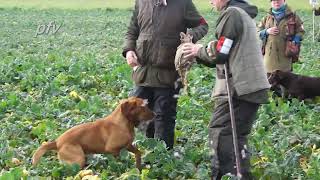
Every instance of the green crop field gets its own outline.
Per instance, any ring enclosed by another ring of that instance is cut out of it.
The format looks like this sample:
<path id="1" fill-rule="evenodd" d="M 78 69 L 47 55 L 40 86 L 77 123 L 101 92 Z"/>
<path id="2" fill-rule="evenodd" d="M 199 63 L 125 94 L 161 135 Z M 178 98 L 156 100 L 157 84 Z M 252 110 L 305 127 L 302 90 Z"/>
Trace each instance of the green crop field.
<path id="1" fill-rule="evenodd" d="M 32 154 L 41 143 L 54 139 L 67 129 L 77 124 L 91 121 L 109 114 L 121 99 L 126 98 L 133 87 L 130 69 L 121 55 L 121 47 L 128 22 L 132 12 L 131 9 L 133 1 L 103 1 L 95 0 L 91 1 L 31 0 L 0 1 L 0 180 L 31 179 L 80 179 L 79 167 L 60 164 L 55 152 L 47 153 L 36 167 L 31 166 Z M 207 129 L 213 107 L 210 96 L 214 80 L 214 70 L 196 64 L 189 74 L 190 94 L 179 96 L 176 135 L 174 152 L 179 152 L 178 156 L 172 152 L 167 152 L 162 142 L 146 138 L 138 131 L 135 142 L 143 152 L 142 160 L 151 163 L 143 169 L 141 174 L 135 169 L 133 155 L 123 150 L 118 159 L 108 155 L 93 155 L 88 157 L 88 170 L 92 170 L 91 178 L 114 179 L 140 179 L 144 180 L 160 178 L 167 179 L 209 179 L 210 161 L 207 137 L 209 133 Z M 295 99 L 291 102 L 280 99 L 270 99 L 270 103 L 261 107 L 250 138 L 250 147 L 252 154 L 252 171 L 257 180 L 300 179 L 317 180 L 320 176 L 320 108 L 319 101 L 300 102 Z M 293 65 L 296 73 L 320 77 L 320 43 L 312 43 L 312 18 L 308 1 L 289 1 L 305 22 L 306 35 L 303 42 L 300 62 Z M 214 24 L 218 13 L 210 11 L 208 0 L 194 0 L 211 27 L 209 33 L 201 42 L 206 43 L 214 37 Z M 56 32 L 50 31 L 46 34 L 36 35 L 37 29 L 42 26 L 51 23 L 59 27 Z M 261 0 L 251 1 L 266 10 L 269 3 Z M 266 11 L 262 11 L 255 20 L 259 21 Z"/>

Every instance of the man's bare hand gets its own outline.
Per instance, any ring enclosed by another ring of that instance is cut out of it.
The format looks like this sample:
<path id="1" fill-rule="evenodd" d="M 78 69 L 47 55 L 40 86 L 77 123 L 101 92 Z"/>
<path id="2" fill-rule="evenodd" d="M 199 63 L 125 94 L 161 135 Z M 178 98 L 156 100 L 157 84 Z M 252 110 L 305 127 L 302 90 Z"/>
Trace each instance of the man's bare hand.
<path id="1" fill-rule="evenodd" d="M 139 66 L 138 59 L 136 53 L 133 51 L 128 51 L 126 54 L 126 56 L 127 64 L 132 67 Z"/>
<path id="2" fill-rule="evenodd" d="M 197 54 L 201 47 L 204 47 L 200 44 L 199 44 L 188 43 L 184 44 L 182 48 L 183 58 L 190 59 L 196 57 Z"/>
<path id="3" fill-rule="evenodd" d="M 270 36 L 270 34 L 275 36 L 276 35 L 280 34 L 279 33 L 279 29 L 277 27 L 273 27 L 268 29 L 267 28 L 267 32 Z"/>

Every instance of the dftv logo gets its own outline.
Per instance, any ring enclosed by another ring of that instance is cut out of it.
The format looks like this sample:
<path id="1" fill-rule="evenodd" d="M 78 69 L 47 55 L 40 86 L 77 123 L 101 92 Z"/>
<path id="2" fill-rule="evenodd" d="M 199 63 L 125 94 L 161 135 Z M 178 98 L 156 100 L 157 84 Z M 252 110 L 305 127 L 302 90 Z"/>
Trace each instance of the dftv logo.
<path id="1" fill-rule="evenodd" d="M 51 34 L 56 34 L 58 32 L 62 25 L 62 23 L 59 25 L 56 24 L 55 21 L 52 21 L 48 23 L 48 25 L 43 24 L 38 26 L 36 33 L 34 37 L 38 37 L 36 36 L 44 34 L 48 35 L 51 31 L 53 33 Z"/>

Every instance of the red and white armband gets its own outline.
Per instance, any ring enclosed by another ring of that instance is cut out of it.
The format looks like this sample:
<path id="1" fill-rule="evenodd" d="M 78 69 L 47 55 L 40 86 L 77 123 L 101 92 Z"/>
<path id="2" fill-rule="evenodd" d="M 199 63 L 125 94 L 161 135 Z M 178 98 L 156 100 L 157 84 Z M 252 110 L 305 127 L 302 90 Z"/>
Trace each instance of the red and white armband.
<path id="1" fill-rule="evenodd" d="M 217 64 L 223 64 L 228 60 L 230 52 L 232 48 L 233 42 L 234 42 L 233 40 L 228 38 L 224 36 L 221 36 L 218 41 L 216 46 L 217 56 L 216 58 Z"/>

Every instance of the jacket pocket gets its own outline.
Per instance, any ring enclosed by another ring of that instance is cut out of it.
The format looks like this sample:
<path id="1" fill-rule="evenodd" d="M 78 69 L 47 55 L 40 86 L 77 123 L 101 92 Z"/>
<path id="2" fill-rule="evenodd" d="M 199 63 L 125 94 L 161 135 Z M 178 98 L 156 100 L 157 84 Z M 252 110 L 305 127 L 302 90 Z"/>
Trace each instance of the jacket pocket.
<path id="1" fill-rule="evenodd" d="M 143 83 L 145 81 L 147 68 L 144 66 L 138 66 L 137 69 L 134 70 L 132 74 L 132 78 L 133 80 L 136 84 Z"/>
<path id="2" fill-rule="evenodd" d="M 136 52 L 138 59 L 138 63 L 139 61 L 140 65 L 145 65 L 147 61 L 146 52 L 147 45 L 147 41 L 145 40 L 138 40 L 136 46 Z"/>
<path id="3" fill-rule="evenodd" d="M 228 92 L 226 87 L 226 83 L 227 83 L 226 79 L 222 79 L 216 78 L 216 82 L 214 88 L 213 95 L 212 93 L 212 98 L 218 97 L 221 96 L 228 96 Z M 230 82 L 229 86 L 231 91 L 231 96 L 233 96 L 235 92 L 234 86 L 233 83 L 233 78 L 231 78 L 233 77 L 229 78 L 229 84 Z"/>
<path id="4" fill-rule="evenodd" d="M 175 69 L 174 60 L 177 49 L 179 42 L 178 40 L 173 39 L 171 40 L 165 40 L 158 42 L 160 43 L 159 48 L 159 53 L 157 58 L 155 58 L 156 62 L 154 64 L 156 67 L 172 69 Z"/>
<path id="5" fill-rule="evenodd" d="M 168 70 L 162 70 L 157 72 L 157 78 L 160 83 L 160 84 L 164 84 L 164 85 L 172 87 L 174 86 L 174 82 L 177 80 L 178 76 L 178 75 L 176 71 Z"/>

